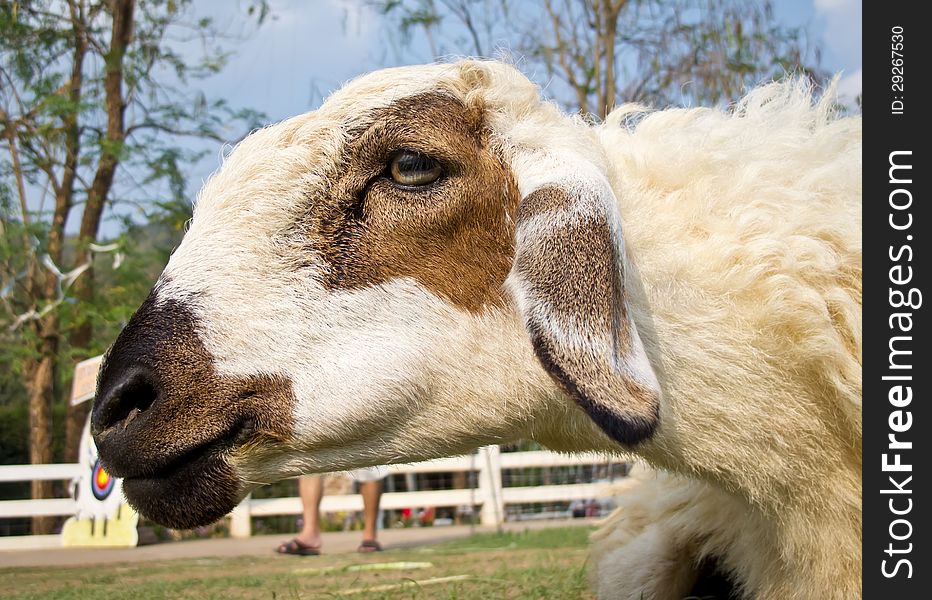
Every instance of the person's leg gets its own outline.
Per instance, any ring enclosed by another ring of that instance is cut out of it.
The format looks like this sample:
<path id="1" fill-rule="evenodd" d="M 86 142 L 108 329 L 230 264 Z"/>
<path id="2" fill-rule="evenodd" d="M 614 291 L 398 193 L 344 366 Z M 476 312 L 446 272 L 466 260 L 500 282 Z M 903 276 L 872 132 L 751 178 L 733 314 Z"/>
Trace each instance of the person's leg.
<path id="1" fill-rule="evenodd" d="M 360 492 L 363 502 L 364 529 L 362 542 L 358 548 L 358 552 L 370 552 L 382 550 L 378 540 L 377 542 L 379 505 L 382 488 L 382 481 L 386 474 L 380 466 L 354 470 L 353 475 L 360 484 Z"/>
<path id="2" fill-rule="evenodd" d="M 301 531 L 291 540 L 280 545 L 277 550 L 279 553 L 294 554 L 315 554 L 319 552 L 321 546 L 320 527 L 320 505 L 323 494 L 323 477 L 319 475 L 312 475 L 299 478 L 299 495 L 301 499 L 303 512 L 303 525 Z"/>
<path id="3" fill-rule="evenodd" d="M 321 544 L 320 531 L 320 506 L 323 495 L 323 477 L 319 475 L 303 476 L 299 479 L 299 495 L 302 501 L 303 515 L 303 526 L 297 537 L 299 541 L 308 546 L 319 548 Z"/>
<path id="4" fill-rule="evenodd" d="M 364 530 L 363 535 L 363 540 L 376 540 L 377 536 L 377 522 L 379 510 L 379 503 L 382 490 L 382 481 L 379 480 L 363 482 L 360 485 L 360 491 L 363 501 Z"/>

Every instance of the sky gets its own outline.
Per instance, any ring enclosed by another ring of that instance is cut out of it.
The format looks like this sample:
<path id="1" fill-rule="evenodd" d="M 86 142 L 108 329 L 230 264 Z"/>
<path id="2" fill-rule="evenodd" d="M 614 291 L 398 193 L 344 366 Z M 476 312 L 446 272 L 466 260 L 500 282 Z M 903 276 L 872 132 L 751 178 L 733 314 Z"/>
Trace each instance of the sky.
<path id="1" fill-rule="evenodd" d="M 220 28 L 229 30 L 243 38 L 229 47 L 234 53 L 227 67 L 218 75 L 197 83 L 207 96 L 225 98 L 232 106 L 248 107 L 264 113 L 270 123 L 314 109 L 328 93 L 355 76 L 383 67 L 403 64 L 400 53 L 387 50 L 382 18 L 359 0 L 269 0 L 272 15 L 259 27 L 243 28 L 243 1 L 200 0 L 194 4 L 200 15 L 210 15 Z M 850 100 L 861 91 L 861 0 L 774 0 L 775 19 L 788 26 L 806 25 L 823 50 L 822 67 L 841 74 L 840 92 Z M 213 142 L 216 152 L 207 145 L 208 155 L 191 170 L 188 186 L 192 199 L 204 180 L 218 167 L 221 149 Z M 405 60 L 414 63 L 431 60 L 424 40 L 415 37 L 415 42 L 403 55 Z"/>
<path id="2" fill-rule="evenodd" d="M 273 17 L 236 48 L 237 54 L 224 72 L 211 80 L 205 90 L 258 109 L 277 120 L 308 110 L 320 102 L 320 93 L 332 90 L 348 79 L 371 70 L 400 63 L 391 51 L 386 51 L 380 16 L 351 0 L 270 0 Z M 843 91 L 856 94 L 860 91 L 861 45 L 861 0 L 775 0 L 776 19 L 788 25 L 808 25 L 823 47 L 823 65 L 830 70 L 843 72 Z M 415 43 L 410 54 L 416 63 L 430 59 L 423 44 Z M 211 0 L 198 6 L 229 7 L 233 3 Z"/>
<path id="3" fill-rule="evenodd" d="M 843 76 L 839 85 L 840 93 L 852 99 L 861 93 L 861 78 L 862 74 L 861 55 L 862 6 L 860 0 L 814 0 L 814 2 L 799 2 L 801 9 L 807 6 L 811 7 L 813 25 L 825 48 L 824 65 L 834 71 L 841 71 Z M 785 2 L 787 6 L 797 2 Z"/>

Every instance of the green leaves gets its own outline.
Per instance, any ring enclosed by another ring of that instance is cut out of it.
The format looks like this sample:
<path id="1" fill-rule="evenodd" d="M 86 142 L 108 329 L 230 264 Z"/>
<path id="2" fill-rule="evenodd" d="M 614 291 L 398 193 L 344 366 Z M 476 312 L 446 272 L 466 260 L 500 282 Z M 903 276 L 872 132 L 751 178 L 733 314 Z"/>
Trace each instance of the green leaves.
<path id="1" fill-rule="evenodd" d="M 207 97 L 192 83 L 223 70 L 230 55 L 223 43 L 237 39 L 218 30 L 212 18 L 195 16 L 193 0 L 18 0 L 0 3 L 0 358 L 11 367 L 0 370 L 0 391 L 10 402 L 25 404 L 26 388 L 42 391 L 32 396 L 30 411 L 46 414 L 54 398 L 64 397 L 73 359 L 102 352 L 148 292 L 182 233 L 191 210 L 185 172 L 204 152 L 184 139 L 236 140 L 256 125 L 257 113 L 231 108 L 225 101 Z M 266 0 L 252 0 L 242 17 L 261 24 L 270 14 Z M 92 251 L 94 241 L 117 239 L 118 250 L 109 252 Z M 32 424 L 43 440 L 52 423 Z M 52 363 L 52 369 L 32 369 L 39 359 Z M 76 277 L 71 285 L 60 285 L 69 272 Z M 121 266 L 113 258 L 117 251 L 126 257 Z"/>

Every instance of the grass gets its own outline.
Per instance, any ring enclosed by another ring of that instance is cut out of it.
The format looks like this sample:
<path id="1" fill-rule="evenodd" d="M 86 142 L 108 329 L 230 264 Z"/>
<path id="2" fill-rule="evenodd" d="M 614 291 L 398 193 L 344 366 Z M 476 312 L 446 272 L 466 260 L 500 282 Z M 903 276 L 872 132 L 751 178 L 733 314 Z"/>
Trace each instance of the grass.
<path id="1" fill-rule="evenodd" d="M 390 550 L 372 555 L 324 555 L 317 557 L 271 556 L 167 561 L 75 568 L 42 568 L 0 569 L 0 597 L 24 599 L 109 599 L 146 600 L 159 598 L 222 599 L 243 599 L 260 598 L 280 600 L 317 599 L 424 599 L 475 600 L 491 598 L 516 599 L 592 599 L 586 577 L 587 538 L 591 530 L 582 526 L 503 534 L 480 534 L 470 538 L 417 548 Z M 377 568 L 364 566 L 384 564 Z"/>

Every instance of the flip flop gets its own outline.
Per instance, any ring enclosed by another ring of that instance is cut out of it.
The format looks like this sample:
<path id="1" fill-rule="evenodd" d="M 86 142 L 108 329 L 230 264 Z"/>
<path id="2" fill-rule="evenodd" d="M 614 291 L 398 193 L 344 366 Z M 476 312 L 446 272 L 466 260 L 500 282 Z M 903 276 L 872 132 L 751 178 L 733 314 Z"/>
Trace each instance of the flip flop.
<path id="1" fill-rule="evenodd" d="M 382 547 L 380 543 L 376 540 L 363 540 L 360 545 L 357 549 L 357 552 L 362 553 L 369 553 L 382 551 Z"/>
<path id="2" fill-rule="evenodd" d="M 280 554 L 306 556 L 313 556 L 320 555 L 320 547 L 307 545 L 296 538 L 290 540 L 281 544 L 276 548 L 276 552 Z"/>

